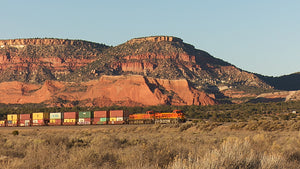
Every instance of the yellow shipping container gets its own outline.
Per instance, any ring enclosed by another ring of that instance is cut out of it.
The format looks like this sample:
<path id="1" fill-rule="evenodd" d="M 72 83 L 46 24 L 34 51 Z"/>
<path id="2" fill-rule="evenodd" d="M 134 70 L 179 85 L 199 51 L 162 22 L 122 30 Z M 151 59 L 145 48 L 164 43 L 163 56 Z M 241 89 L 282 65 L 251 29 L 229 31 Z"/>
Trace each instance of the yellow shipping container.
<path id="1" fill-rule="evenodd" d="M 49 113 L 39 112 L 37 113 L 32 113 L 32 119 L 36 120 L 49 119 Z"/>
<path id="2" fill-rule="evenodd" d="M 115 117 L 110 117 L 110 121 L 117 121 L 117 118 Z"/>
<path id="3" fill-rule="evenodd" d="M 73 122 L 72 123 L 77 121 L 75 120 L 77 119 L 69 119 L 69 122 Z"/>
<path id="4" fill-rule="evenodd" d="M 71 123 L 72 121 L 72 123 L 77 121 L 75 120 L 77 119 L 64 119 L 64 122 L 67 123 Z"/>
<path id="5" fill-rule="evenodd" d="M 7 120 L 10 121 L 19 120 L 19 114 L 8 114 L 7 116 Z"/>

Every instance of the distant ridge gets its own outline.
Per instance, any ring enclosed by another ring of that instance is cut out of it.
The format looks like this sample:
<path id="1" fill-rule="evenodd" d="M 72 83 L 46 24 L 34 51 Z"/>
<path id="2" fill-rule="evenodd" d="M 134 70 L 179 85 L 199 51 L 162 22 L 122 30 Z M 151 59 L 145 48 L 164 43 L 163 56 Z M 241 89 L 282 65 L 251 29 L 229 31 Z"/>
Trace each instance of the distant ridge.
<path id="1" fill-rule="evenodd" d="M 289 75 L 285 75 L 277 77 L 273 77 L 265 76 L 260 75 L 259 77 L 266 81 L 269 85 L 274 86 L 275 89 L 282 90 L 292 91 L 295 90 L 300 90 L 300 72 L 296 72 Z"/>

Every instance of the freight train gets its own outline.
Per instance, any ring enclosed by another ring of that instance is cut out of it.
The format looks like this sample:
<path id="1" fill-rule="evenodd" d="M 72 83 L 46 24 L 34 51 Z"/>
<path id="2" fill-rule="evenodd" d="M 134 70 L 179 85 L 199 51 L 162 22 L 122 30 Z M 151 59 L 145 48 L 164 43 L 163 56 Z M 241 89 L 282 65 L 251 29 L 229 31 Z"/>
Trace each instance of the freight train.
<path id="1" fill-rule="evenodd" d="M 40 112 L 28 114 L 8 114 L 6 120 L 0 120 L 0 127 L 4 127 L 9 126 L 13 127 L 38 126 L 48 126 L 71 125 L 91 125 L 122 124 L 146 124 L 169 123 L 182 123 L 186 121 L 185 116 L 182 110 L 175 110 L 172 112 L 162 112 L 147 111 L 146 113 L 136 114 L 132 114 L 127 111 L 123 110 L 112 110 L 108 111 L 96 111 L 66 112 L 56 112 L 50 113 Z"/>

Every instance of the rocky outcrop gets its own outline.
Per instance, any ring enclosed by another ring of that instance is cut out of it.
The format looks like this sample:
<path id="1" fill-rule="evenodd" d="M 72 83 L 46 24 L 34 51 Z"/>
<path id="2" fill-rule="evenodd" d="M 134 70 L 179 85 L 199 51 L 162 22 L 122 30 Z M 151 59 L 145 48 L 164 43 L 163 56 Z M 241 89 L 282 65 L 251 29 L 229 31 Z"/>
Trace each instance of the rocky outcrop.
<path id="1" fill-rule="evenodd" d="M 21 48 L 26 46 L 27 45 L 76 45 L 80 46 L 87 43 L 89 44 L 93 44 L 93 43 L 85 41 L 79 40 L 58 39 L 50 39 L 44 38 L 46 39 L 35 38 L 31 38 L 33 39 L 14 39 L 4 40 L 0 40 L 0 46 L 1 48 L 10 47 L 17 47 Z"/>
<path id="2" fill-rule="evenodd" d="M 162 105 L 166 104 L 177 105 L 205 105 L 216 104 L 213 98 L 204 93 L 197 90 L 191 87 L 186 80 L 171 80 L 148 78 L 141 76 L 102 76 L 100 79 L 78 84 L 68 82 L 47 81 L 42 85 L 37 85 L 18 82 L 8 82 L 0 83 L 0 96 L 1 94 L 0 103 L 13 104 L 36 103 L 46 103 L 50 105 L 71 106 L 70 104 L 75 103 L 84 106 L 109 106 L 113 105 L 132 106 L 137 106 Z"/>
<path id="3" fill-rule="evenodd" d="M 0 81 L 11 81 L 15 80 L 25 82 L 31 82 L 38 83 L 43 82 L 46 80 L 54 80 L 59 79 L 63 76 L 72 72 L 96 60 L 99 56 L 102 49 L 107 47 L 104 45 L 84 41 L 76 40 L 54 39 L 13 39 L 11 40 L 0 40 Z"/>
<path id="4" fill-rule="evenodd" d="M 170 36 L 151 36 L 153 37 L 149 37 L 135 38 L 130 40 L 125 43 L 131 44 L 135 43 L 150 42 L 159 42 L 163 41 L 174 42 L 183 42 L 183 40 L 179 38 Z"/>

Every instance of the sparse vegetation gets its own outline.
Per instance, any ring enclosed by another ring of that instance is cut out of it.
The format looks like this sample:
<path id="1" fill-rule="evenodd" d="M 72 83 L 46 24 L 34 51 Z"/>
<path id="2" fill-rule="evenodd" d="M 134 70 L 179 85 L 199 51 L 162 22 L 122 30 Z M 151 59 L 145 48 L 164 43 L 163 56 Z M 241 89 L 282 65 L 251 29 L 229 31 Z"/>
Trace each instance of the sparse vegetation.
<path id="1" fill-rule="evenodd" d="M 271 168 L 298 168 L 300 164 L 300 137 L 299 132 L 288 131 L 282 132 L 249 131 L 245 130 L 231 130 L 229 126 L 211 123 L 210 126 L 215 126 L 208 129 L 201 122 L 197 124 L 167 125 L 156 125 L 104 126 L 76 127 L 42 127 L 20 128 L 21 133 L 17 138 L 10 134 L 14 128 L 0 128 L 1 132 L 0 143 L 0 163 L 2 168 L 21 168 L 25 169 L 40 168 L 71 168 L 75 169 L 80 168 L 123 168 L 127 169 L 140 168 L 164 168 L 168 169 L 185 168 L 190 168 L 194 169 L 203 168 L 260 168 L 264 169 Z"/>
<path id="2" fill-rule="evenodd" d="M 298 168 L 300 164 L 300 134 L 300 120 L 299 115 L 291 112 L 299 112 L 299 102 L 284 102 L 280 103 L 262 103 L 256 104 L 250 103 L 237 105 L 231 104 L 208 106 L 169 106 L 165 105 L 145 107 L 121 107 L 117 106 L 98 108 L 75 107 L 71 108 L 61 107 L 51 107 L 47 108 L 43 105 L 30 104 L 26 105 L 0 105 L 3 119 L 7 113 L 20 113 L 73 111 L 96 110 L 124 109 L 133 113 L 144 112 L 148 110 L 161 111 L 170 111 L 174 109 L 183 109 L 191 120 L 184 124 L 154 125 L 95 126 L 55 127 L 35 127 L 25 128 L 19 127 L 18 130 L 9 127 L 1 128 L 0 146 L 0 165 L 6 168 L 92 168 L 164 168 L 168 169 L 179 168 L 276 168 Z"/>

